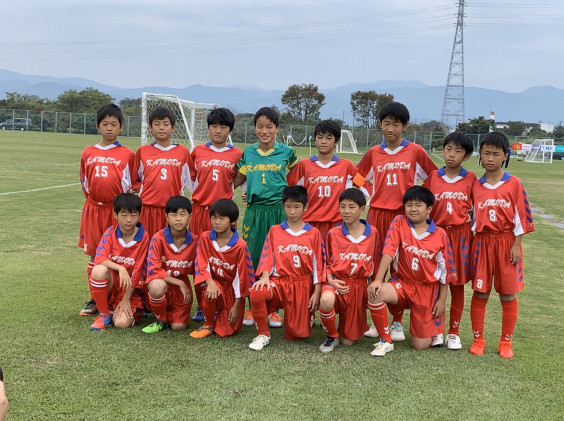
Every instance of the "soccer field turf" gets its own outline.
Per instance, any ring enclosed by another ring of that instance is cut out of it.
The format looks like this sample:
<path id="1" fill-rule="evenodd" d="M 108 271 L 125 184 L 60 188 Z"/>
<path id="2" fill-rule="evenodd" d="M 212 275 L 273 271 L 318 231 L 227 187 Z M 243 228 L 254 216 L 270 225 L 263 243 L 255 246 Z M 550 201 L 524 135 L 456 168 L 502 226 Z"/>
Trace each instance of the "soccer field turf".
<path id="1" fill-rule="evenodd" d="M 477 419 L 562 419 L 564 388 L 564 329 L 562 325 L 564 281 L 558 262 L 564 249 L 564 231 L 536 216 L 537 231 L 524 237 L 526 289 L 518 295 L 520 309 L 514 339 L 515 359 L 503 361 L 495 352 L 500 332 L 501 319 L 499 299 L 492 293 L 486 316 L 486 351 L 483 357 L 474 357 L 466 351 L 472 340 L 469 317 L 470 287 L 466 289 L 466 303 L 461 330 L 463 351 L 450 351 L 444 348 L 418 352 L 410 349 L 407 342 L 398 343 L 394 351 L 381 360 L 370 356 L 374 339 L 363 338 L 351 348 L 340 346 L 332 353 L 322 354 L 317 349 L 326 336 L 318 324 L 308 339 L 295 342 L 284 341 L 282 329 L 272 329 L 272 344 L 259 353 L 246 348 L 256 334 L 255 327 L 245 327 L 232 338 L 189 339 L 188 333 L 167 331 L 149 336 L 140 332 L 152 320 L 142 319 L 140 325 L 122 332 L 112 328 L 96 333 L 88 329 L 92 319 L 77 315 L 88 295 L 85 271 L 87 259 L 76 245 L 83 197 L 77 178 L 81 149 L 100 140 L 95 136 L 0 131 L 0 343 L 0 364 L 4 371 L 10 407 L 9 420 L 72 420 L 297 419 Z M 532 205 L 564 222 L 564 162 L 533 164 L 512 160 L 508 170 L 522 179 Z M 139 139 L 120 139 L 127 146 L 136 150 Z M 480 174 L 475 157 L 466 167 Z M 309 156 L 309 149 L 297 149 L 301 157 Z M 348 155 L 355 164 L 362 155 Z M 190 325 L 189 332 L 201 324 Z"/>

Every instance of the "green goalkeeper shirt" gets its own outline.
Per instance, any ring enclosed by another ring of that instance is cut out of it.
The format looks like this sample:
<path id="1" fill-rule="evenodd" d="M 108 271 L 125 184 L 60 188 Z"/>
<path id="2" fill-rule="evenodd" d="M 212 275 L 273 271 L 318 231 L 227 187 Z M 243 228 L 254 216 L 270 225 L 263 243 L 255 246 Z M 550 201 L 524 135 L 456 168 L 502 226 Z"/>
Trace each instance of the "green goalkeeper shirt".
<path id="1" fill-rule="evenodd" d="M 285 145 L 275 141 L 272 148 L 268 152 L 263 152 L 259 146 L 259 141 L 245 149 L 241 158 L 237 165 L 239 172 L 246 176 L 247 190 L 247 205 L 276 206 L 282 205 L 282 195 L 283 189 L 287 186 L 286 169 L 291 169 L 296 165 L 298 160 L 295 151 L 291 148 Z"/>

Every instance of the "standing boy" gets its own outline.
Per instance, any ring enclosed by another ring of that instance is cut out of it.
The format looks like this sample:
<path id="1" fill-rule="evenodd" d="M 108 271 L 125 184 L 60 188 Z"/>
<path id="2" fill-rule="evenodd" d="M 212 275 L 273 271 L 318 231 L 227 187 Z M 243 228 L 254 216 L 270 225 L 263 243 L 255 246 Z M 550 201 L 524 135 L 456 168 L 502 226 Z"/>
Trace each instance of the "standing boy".
<path id="1" fill-rule="evenodd" d="M 339 343 L 339 334 L 341 335 L 341 343 L 349 346 L 362 337 L 368 328 L 366 312 L 367 302 L 367 281 L 372 280 L 380 261 L 380 257 L 378 233 L 375 228 L 360 218 L 366 208 L 366 199 L 363 193 L 355 188 L 350 188 L 343 191 L 339 197 L 339 211 L 343 221 L 341 225 L 330 230 L 327 236 L 326 248 L 327 252 L 326 283 L 322 286 L 322 290 L 319 308 L 321 317 L 321 321 L 327 332 L 327 337 L 324 343 L 318 348 L 323 352 L 331 352 Z M 336 327 L 336 313 L 339 313 L 339 332 Z"/>
<path id="2" fill-rule="evenodd" d="M 120 108 L 114 104 L 109 104 L 100 108 L 97 113 L 97 128 L 103 139 L 97 144 L 85 148 L 81 155 L 80 168 L 80 182 L 86 199 L 83 208 L 80 225 L 80 234 L 78 244 L 89 257 L 87 272 L 87 279 L 90 279 L 95 259 L 96 249 L 105 230 L 114 224 L 112 203 L 115 196 L 120 193 L 128 192 L 132 186 L 132 176 L 134 161 L 134 152 L 120 144 L 117 140 L 118 135 L 122 128 L 123 117 Z M 87 316 L 96 314 L 98 310 L 92 298 L 79 315 Z"/>
<path id="3" fill-rule="evenodd" d="M 449 329 L 445 342 L 448 349 L 457 350 L 462 348 L 459 332 L 459 327 L 464 307 L 464 286 L 470 279 L 470 253 L 472 246 L 471 213 L 472 207 L 471 192 L 473 183 L 476 177 L 473 172 L 462 168 L 462 163 L 469 159 L 473 151 L 473 144 L 471 139 L 465 134 L 461 132 L 454 132 L 446 136 L 443 145 L 443 155 L 445 162 L 445 166 L 431 173 L 423 185 L 434 194 L 435 202 L 430 216 L 433 221 L 447 232 L 453 253 L 457 276 L 457 280 L 451 280 L 449 287 L 451 298 Z M 443 336 L 438 334 L 433 340 L 432 346 L 443 346 Z"/>
<path id="4" fill-rule="evenodd" d="M 218 108 L 211 111 L 207 117 L 210 141 L 205 144 L 197 145 L 191 155 L 195 169 L 194 190 L 192 195 L 193 207 L 190 229 L 193 234 L 200 235 L 206 231 L 210 231 L 212 227 L 210 221 L 209 210 L 213 203 L 220 199 L 234 199 L 234 180 L 237 173 L 237 166 L 242 154 L 241 150 L 228 143 L 228 138 L 234 127 L 235 118 L 231 111 L 225 108 Z M 201 283 L 197 283 L 195 287 L 198 309 L 192 320 L 199 322 L 204 320 L 201 303 L 202 294 Z"/>
<path id="5" fill-rule="evenodd" d="M 192 181 L 193 163 L 189 152 L 185 146 L 172 143 L 171 135 L 175 130 L 176 117 L 172 111 L 166 108 L 157 108 L 149 114 L 149 129 L 156 140 L 150 144 L 141 146 L 135 156 L 135 163 L 140 183 L 140 189 L 139 194 L 143 202 L 142 224 L 151 237 L 158 231 L 164 228 L 167 223 L 165 211 L 165 204 L 170 197 L 184 194 L 184 190 L 192 190 Z"/>
<path id="6" fill-rule="evenodd" d="M 89 328 L 93 330 L 102 330 L 113 322 L 114 326 L 121 329 L 130 327 L 139 320 L 142 314 L 142 290 L 144 282 L 146 261 L 149 238 L 142 225 L 139 221 L 142 204 L 141 199 L 133 193 L 121 193 L 116 196 L 113 202 L 114 208 L 114 215 L 117 220 L 117 225 L 112 226 L 105 231 L 97 248 L 94 267 L 90 279 L 90 290 L 100 314 Z M 113 307 L 113 318 L 110 312 L 110 307 Z"/>
<path id="7" fill-rule="evenodd" d="M 175 331 L 185 330 L 189 325 L 192 302 L 192 295 L 189 274 L 194 275 L 194 262 L 198 237 L 192 234 L 188 229 L 192 207 L 189 199 L 183 196 L 173 196 L 166 202 L 165 209 L 168 226 L 156 233 L 151 240 L 147 260 L 147 269 L 148 299 L 156 321 L 141 330 L 145 333 L 156 333 L 168 327 Z"/>
<path id="8" fill-rule="evenodd" d="M 341 137 L 341 128 L 338 123 L 332 120 L 323 120 L 316 125 L 314 130 L 315 144 L 319 154 L 299 161 L 295 167 L 288 175 L 288 184 L 303 185 L 308 190 L 308 207 L 304 215 L 304 220 L 320 230 L 323 239 L 330 229 L 339 225 L 341 219 L 338 200 L 339 196 L 344 190 L 353 186 L 353 178 L 356 173 L 356 168 L 349 160 L 341 159 L 334 154 L 334 150 Z"/>
<path id="9" fill-rule="evenodd" d="M 452 253 L 446 232 L 428 218 L 435 200 L 433 194 L 427 189 L 421 186 L 413 186 L 407 190 L 403 197 L 406 216 L 400 215 L 394 219 L 387 233 L 380 265 L 374 280 L 368 287 L 368 305 L 373 322 L 381 338 L 370 355 L 383 356 L 394 349 L 388 325 L 386 306 L 391 307 L 391 312 L 402 311 L 406 308 L 410 308 L 410 343 L 413 348 L 422 350 L 430 347 L 434 336 L 444 332 L 443 314 L 444 314 L 448 282 L 457 276 L 451 259 Z M 389 282 L 384 283 L 384 277 L 391 263 L 395 273 Z"/>
<path id="10" fill-rule="evenodd" d="M 246 192 L 247 208 L 244 214 L 242 236 L 249 248 L 254 268 L 257 268 L 265 238 L 271 226 L 281 223 L 285 219 L 284 210 L 281 199 L 283 190 L 287 186 L 286 171 L 294 167 L 298 161 L 294 149 L 276 141 L 276 135 L 279 129 L 278 115 L 272 108 L 264 107 L 257 111 L 254 117 L 255 131 L 258 141 L 244 150 L 242 157 L 238 164 L 238 172 L 234 186 L 242 185 L 246 181 Z M 270 327 L 279 327 L 282 323 L 279 315 L 275 313 L 270 315 Z M 244 325 L 254 325 L 250 312 L 245 315 Z"/>
<path id="11" fill-rule="evenodd" d="M 378 124 L 382 131 L 384 140 L 380 145 L 372 147 L 365 155 L 357 166 L 359 174 L 365 177 L 367 181 L 373 181 L 373 188 L 367 220 L 372 225 L 381 233 L 380 242 L 382 248 L 386 233 L 393 219 L 403 213 L 403 207 L 402 198 L 407 189 L 425 180 L 430 173 L 437 168 L 422 147 L 403 138 L 403 132 L 408 126 L 410 116 L 407 108 L 401 103 L 393 102 L 383 106 L 378 116 Z M 406 340 L 401 323 L 403 312 L 393 314 L 392 337 L 394 341 Z"/>
<path id="12" fill-rule="evenodd" d="M 248 347 L 254 350 L 261 350 L 270 343 L 270 334 L 267 322 L 267 313 L 280 308 L 284 310 L 285 339 L 293 340 L 310 336 L 311 331 L 310 320 L 310 312 L 316 311 L 318 307 L 325 262 L 325 252 L 320 232 L 302 219 L 307 206 L 307 190 L 302 186 L 288 186 L 283 191 L 282 200 L 287 220 L 279 225 L 274 225 L 268 232 L 256 274 L 261 278 L 253 284 L 250 295 L 252 314 L 258 329 L 258 335 Z"/>
<path id="13" fill-rule="evenodd" d="M 471 304 L 471 318 L 474 340 L 468 351 L 475 355 L 482 355 L 485 349 L 484 322 L 486 306 L 493 284 L 500 297 L 502 312 L 501 338 L 498 345 L 497 351 L 502 358 L 510 358 L 514 356 L 512 349 L 512 340 L 518 312 L 516 293 L 524 288 L 522 236 L 535 229 L 529 204 L 525 190 L 519 179 L 502 169 L 502 165 L 507 162 L 510 145 L 505 135 L 498 132 L 490 132 L 483 137 L 480 143 L 480 160 L 485 169 L 485 173 L 481 178 L 474 181 L 472 192 L 472 198 L 474 205 L 474 221 L 473 229 L 476 233 L 472 250 L 473 260 L 473 274 L 472 287 L 474 291 Z"/>
<path id="14" fill-rule="evenodd" d="M 196 269 L 195 284 L 204 285 L 204 294 L 202 298 L 202 305 L 205 316 L 205 321 L 204 325 L 189 335 L 194 338 L 203 338 L 215 333 L 221 337 L 232 335 L 242 327 L 245 306 L 244 298 L 249 295 L 250 282 L 253 278 L 253 268 L 251 258 L 246 244 L 239 236 L 233 225 L 237 222 L 239 215 L 239 209 L 233 201 L 228 199 L 219 199 L 209 208 L 209 215 L 211 220 L 212 230 L 204 233 L 200 238 L 196 259 Z"/>

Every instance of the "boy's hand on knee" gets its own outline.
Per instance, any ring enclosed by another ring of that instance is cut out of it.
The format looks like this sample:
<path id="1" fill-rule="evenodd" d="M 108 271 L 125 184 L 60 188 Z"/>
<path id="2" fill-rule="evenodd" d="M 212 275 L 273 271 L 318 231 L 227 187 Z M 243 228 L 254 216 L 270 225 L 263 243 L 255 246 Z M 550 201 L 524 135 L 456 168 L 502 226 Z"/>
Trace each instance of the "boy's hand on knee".
<path id="1" fill-rule="evenodd" d="M 375 280 L 369 284 L 368 289 L 368 299 L 371 300 L 375 300 L 379 293 L 380 293 L 382 285 L 382 281 L 380 280 Z"/>
<path id="2" fill-rule="evenodd" d="M 335 288 L 338 295 L 344 295 L 348 293 L 349 291 L 349 286 L 347 286 L 346 282 L 341 280 L 335 279 L 334 279 L 328 283 Z"/>
<path id="3" fill-rule="evenodd" d="M 268 277 L 261 277 L 258 281 L 254 283 L 252 289 L 259 291 L 263 291 L 263 288 L 267 287 L 266 288 L 267 292 L 271 290 L 270 283 L 270 281 Z"/>
<path id="4" fill-rule="evenodd" d="M 219 288 L 216 283 L 212 281 L 213 282 L 207 282 L 206 295 L 206 296 L 209 300 L 213 300 L 217 298 L 218 298 L 221 293 L 220 289 Z"/>

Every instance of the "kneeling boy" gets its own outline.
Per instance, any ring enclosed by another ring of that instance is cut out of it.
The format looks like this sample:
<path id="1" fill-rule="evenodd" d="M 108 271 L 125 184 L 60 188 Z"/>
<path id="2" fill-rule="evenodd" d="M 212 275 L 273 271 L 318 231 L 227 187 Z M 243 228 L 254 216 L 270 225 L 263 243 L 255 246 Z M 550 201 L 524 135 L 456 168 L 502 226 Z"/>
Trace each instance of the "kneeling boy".
<path id="1" fill-rule="evenodd" d="M 370 355 L 383 356 L 394 349 L 389 330 L 386 304 L 395 312 L 410 308 L 410 343 L 413 348 L 421 350 L 430 348 L 433 336 L 444 333 L 444 315 L 448 280 L 457 279 L 450 244 L 445 231 L 428 218 L 435 200 L 434 195 L 427 189 L 421 186 L 413 186 L 407 190 L 403 197 L 405 216 L 401 215 L 394 218 L 386 236 L 380 265 L 374 280 L 368 287 L 368 305 L 373 321 L 381 338 Z M 394 276 L 389 282 L 383 283 L 384 276 L 392 262 L 394 269 Z"/>
<path id="2" fill-rule="evenodd" d="M 190 281 L 187 275 L 194 274 L 194 262 L 198 237 L 190 233 L 188 229 L 192 208 L 190 200 L 183 196 L 173 196 L 166 202 L 165 211 L 168 225 L 154 235 L 150 242 L 147 265 L 148 300 L 156 321 L 141 330 L 145 333 L 156 333 L 169 326 L 173 330 L 177 331 L 186 329 L 190 321 L 190 313 L 192 305 L 192 297 Z"/>
<path id="3" fill-rule="evenodd" d="M 263 247 L 257 273 L 260 278 L 252 287 L 250 297 L 252 314 L 258 329 L 258 335 L 248 347 L 254 350 L 261 350 L 270 343 L 270 335 L 267 322 L 267 314 L 281 307 L 285 313 L 284 317 L 285 337 L 291 340 L 310 336 L 311 331 L 310 320 L 310 312 L 317 310 L 321 289 L 322 276 L 324 271 L 324 247 L 319 230 L 304 222 L 302 218 L 307 206 L 307 190 L 302 186 L 287 186 L 282 193 L 282 201 L 287 219 L 282 224 L 273 226 L 269 231 Z"/>
<path id="4" fill-rule="evenodd" d="M 212 230 L 203 233 L 199 241 L 196 258 L 196 265 L 195 286 L 202 285 L 204 290 L 201 302 L 205 318 L 204 325 L 189 334 L 194 338 L 203 338 L 215 333 L 221 337 L 230 336 L 236 332 L 242 327 L 244 315 L 244 297 L 248 296 L 251 281 L 254 277 L 251 257 L 246 244 L 233 226 L 237 222 L 239 215 L 239 209 L 233 201 L 228 199 L 219 199 L 209 208 Z"/>
<path id="5" fill-rule="evenodd" d="M 339 197 L 339 210 L 343 223 L 338 227 L 332 228 L 328 233 L 326 242 L 327 258 L 327 283 L 323 285 L 319 308 L 322 323 L 327 331 L 327 338 L 319 349 L 323 352 L 331 352 L 339 343 L 339 334 L 344 345 L 351 345 L 357 340 L 361 338 L 368 328 L 366 312 L 367 300 L 367 281 L 372 279 L 380 261 L 379 240 L 377 230 L 360 217 L 366 208 L 366 198 L 360 190 L 355 188 L 350 188 L 343 191 Z M 339 333 L 336 328 L 336 313 L 339 314 Z"/>
<path id="6" fill-rule="evenodd" d="M 113 322 L 116 328 L 126 328 L 130 327 L 139 320 L 142 314 L 142 289 L 144 282 L 144 274 L 149 238 L 139 220 L 142 204 L 141 199 L 133 193 L 120 193 L 114 199 L 114 216 L 117 220 L 117 225 L 108 228 L 103 235 L 97 249 L 93 268 L 89 283 L 92 296 L 100 313 L 91 326 L 90 330 L 102 330 Z M 110 305 L 113 309 L 113 319 L 109 309 Z"/>

